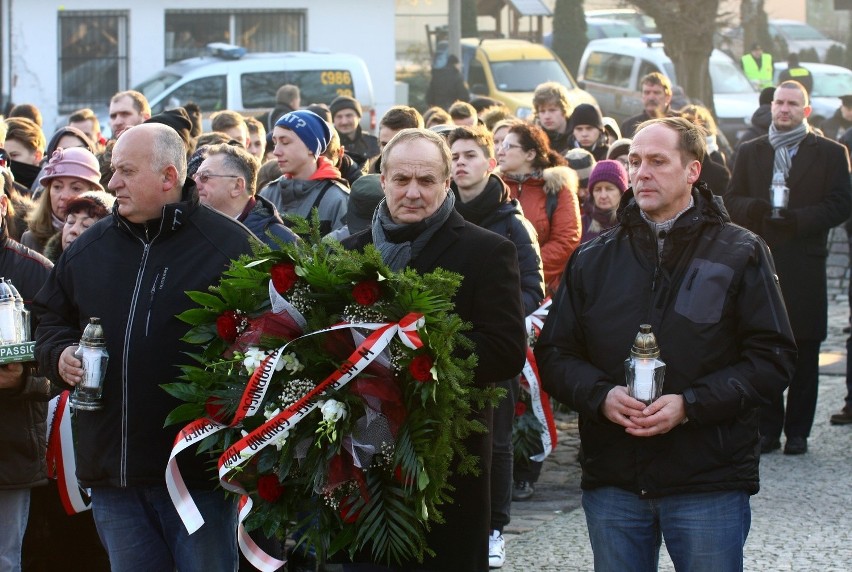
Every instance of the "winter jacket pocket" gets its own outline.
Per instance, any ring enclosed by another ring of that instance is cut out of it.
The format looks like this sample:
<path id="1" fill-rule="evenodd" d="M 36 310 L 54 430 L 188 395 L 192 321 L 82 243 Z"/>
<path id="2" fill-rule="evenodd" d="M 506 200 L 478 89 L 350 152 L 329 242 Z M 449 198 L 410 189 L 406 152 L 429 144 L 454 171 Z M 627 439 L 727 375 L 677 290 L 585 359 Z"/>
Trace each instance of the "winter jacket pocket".
<path id="1" fill-rule="evenodd" d="M 705 324 L 717 323 L 720 319 L 727 297 L 727 293 L 732 281 L 734 272 L 729 266 L 704 259 L 695 258 L 683 278 L 675 304 L 675 311 L 693 322 Z"/>

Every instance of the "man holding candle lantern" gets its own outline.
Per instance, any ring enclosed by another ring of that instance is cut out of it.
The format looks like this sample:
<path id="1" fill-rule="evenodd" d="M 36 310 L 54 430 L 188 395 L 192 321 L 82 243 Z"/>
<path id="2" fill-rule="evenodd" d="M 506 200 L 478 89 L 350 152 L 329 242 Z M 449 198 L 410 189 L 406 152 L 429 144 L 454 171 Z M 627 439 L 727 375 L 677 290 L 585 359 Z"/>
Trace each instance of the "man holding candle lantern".
<path id="1" fill-rule="evenodd" d="M 852 188 L 848 154 L 844 146 L 812 132 L 807 122 L 811 110 L 805 88 L 796 81 L 785 81 L 776 88 L 771 108 L 772 120 L 768 135 L 743 144 L 737 155 L 730 184 L 724 199 L 733 221 L 759 234 L 771 247 L 798 350 L 794 376 L 790 383 L 786 406 L 782 394 L 762 407 L 760 426 L 764 454 L 779 449 L 782 430 L 786 436 L 784 453 L 794 455 L 807 453 L 807 440 L 813 423 L 818 393 L 820 344 L 827 334 L 827 242 L 829 230 L 849 219 L 852 202 Z"/>
<path id="2" fill-rule="evenodd" d="M 632 187 L 623 195 L 619 210 L 619 225 L 580 247 L 569 263 L 535 351 L 545 390 L 580 413 L 583 503 L 597 570 L 656 570 L 662 537 L 676 568 L 697 571 L 742 570 L 744 544 L 750 527 L 749 495 L 759 491 L 758 407 L 781 394 L 791 377 L 795 348 L 769 249 L 760 238 L 731 223 L 722 204 L 698 178 L 706 149 L 704 130 L 681 118 L 665 117 L 640 124 L 629 151 L 629 173 Z M 649 405 L 627 393 L 624 359 L 632 354 L 629 365 L 642 358 L 666 363 L 660 394 Z"/>

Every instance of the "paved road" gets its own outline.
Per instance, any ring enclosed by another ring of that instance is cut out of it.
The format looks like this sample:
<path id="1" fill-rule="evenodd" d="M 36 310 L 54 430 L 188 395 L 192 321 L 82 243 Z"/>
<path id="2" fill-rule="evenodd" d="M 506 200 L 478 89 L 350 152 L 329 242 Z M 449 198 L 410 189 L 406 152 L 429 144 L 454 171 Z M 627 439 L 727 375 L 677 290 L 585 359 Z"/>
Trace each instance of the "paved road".
<path id="1" fill-rule="evenodd" d="M 841 408 L 845 394 L 845 335 L 841 332 L 847 321 L 848 309 L 846 300 L 831 304 L 829 312 L 829 338 L 822 346 L 820 388 L 816 419 L 809 442 L 810 453 L 797 457 L 773 453 L 761 458 L 761 492 L 752 498 L 752 526 L 745 549 L 745 567 L 747 571 L 847 572 L 852 570 L 852 426 L 830 426 L 829 415 Z M 578 441 L 575 416 L 561 413 L 558 424 L 560 443 L 556 451 L 547 459 L 533 501 L 513 503 L 512 523 L 503 531 L 507 541 L 507 561 L 502 570 L 506 572 L 548 571 L 593 571 L 593 560 L 580 501 L 579 476 L 576 454 Z M 660 570 L 675 570 L 664 548 L 661 552 Z"/>

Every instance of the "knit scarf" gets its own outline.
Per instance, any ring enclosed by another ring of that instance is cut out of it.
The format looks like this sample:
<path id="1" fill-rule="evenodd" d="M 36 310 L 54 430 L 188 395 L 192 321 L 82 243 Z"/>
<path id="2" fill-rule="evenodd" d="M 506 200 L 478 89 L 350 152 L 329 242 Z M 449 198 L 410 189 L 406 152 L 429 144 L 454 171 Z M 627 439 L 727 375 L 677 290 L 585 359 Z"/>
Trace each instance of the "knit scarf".
<path id="1" fill-rule="evenodd" d="M 444 201 L 441 205 L 432 215 L 417 223 L 405 224 L 398 224 L 392 220 L 385 199 L 380 203 L 373 216 L 372 227 L 373 241 L 383 260 L 393 271 L 401 271 L 420 253 L 431 238 L 446 221 L 455 208 L 455 195 L 449 191 Z"/>
<path id="2" fill-rule="evenodd" d="M 462 215 L 464 219 L 473 224 L 481 226 L 483 221 L 500 207 L 504 203 L 509 201 L 510 194 L 508 189 L 500 178 L 492 174 L 489 178 L 483 191 L 473 199 L 466 203 L 461 200 L 459 192 L 453 184 L 453 193 L 456 199 L 455 206 L 456 210 Z"/>
<path id="3" fill-rule="evenodd" d="M 768 135 L 770 143 L 775 150 L 773 173 L 782 173 L 786 180 L 791 166 L 792 154 L 801 142 L 807 135 L 809 131 L 809 125 L 805 119 L 800 125 L 789 131 L 781 131 L 776 128 L 774 123 L 770 124 Z"/>

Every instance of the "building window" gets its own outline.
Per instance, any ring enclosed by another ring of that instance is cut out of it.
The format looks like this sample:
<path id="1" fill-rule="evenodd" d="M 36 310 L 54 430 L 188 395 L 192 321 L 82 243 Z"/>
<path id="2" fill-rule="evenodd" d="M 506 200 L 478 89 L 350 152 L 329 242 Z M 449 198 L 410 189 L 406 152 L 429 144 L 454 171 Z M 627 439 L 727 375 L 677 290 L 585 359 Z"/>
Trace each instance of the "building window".
<path id="1" fill-rule="evenodd" d="M 124 11 L 59 11 L 59 104 L 61 112 L 69 112 L 82 107 L 102 106 L 114 93 L 128 88 L 127 26 L 128 14 Z"/>
<path id="2" fill-rule="evenodd" d="M 304 26 L 305 15 L 303 11 L 285 10 L 243 10 L 239 11 L 221 10 L 194 11 L 186 10 L 167 10 L 165 16 L 165 56 L 167 65 L 183 59 L 205 55 L 207 43 L 221 42 L 243 46 L 250 52 L 265 52 L 302 51 L 305 45 Z"/>

